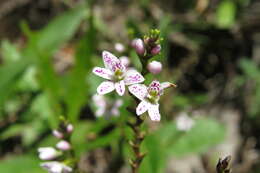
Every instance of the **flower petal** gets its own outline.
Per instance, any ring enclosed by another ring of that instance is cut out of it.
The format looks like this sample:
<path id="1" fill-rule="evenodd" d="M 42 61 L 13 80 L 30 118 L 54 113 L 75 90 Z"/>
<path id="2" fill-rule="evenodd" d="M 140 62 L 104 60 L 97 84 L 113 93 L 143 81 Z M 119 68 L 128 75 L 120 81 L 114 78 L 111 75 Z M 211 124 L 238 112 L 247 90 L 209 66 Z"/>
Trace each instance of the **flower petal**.
<path id="1" fill-rule="evenodd" d="M 99 85 L 97 89 L 97 93 L 103 95 L 108 93 L 114 90 L 115 89 L 114 84 L 113 82 L 109 81 L 105 81 L 103 82 Z"/>
<path id="2" fill-rule="evenodd" d="M 144 114 L 142 113 L 146 112 L 149 107 L 150 103 L 146 102 L 148 101 L 142 100 L 144 101 L 141 101 L 138 105 L 136 109 L 136 114 L 139 115 Z"/>
<path id="3" fill-rule="evenodd" d="M 115 56 L 111 53 L 107 51 L 103 51 L 102 54 L 103 59 L 105 67 L 111 70 L 112 70 L 112 68 L 114 65 L 115 64 L 120 62 L 120 60 Z"/>
<path id="4" fill-rule="evenodd" d="M 159 104 L 150 104 L 149 109 L 148 107 L 148 111 L 149 117 L 150 117 L 152 121 L 160 121 L 161 115 L 160 117 L 159 108 Z"/>
<path id="5" fill-rule="evenodd" d="M 131 94 L 132 94 L 140 100 L 143 100 L 147 94 L 148 93 L 147 91 L 147 87 L 143 84 L 135 84 L 128 87 L 128 88 Z"/>
<path id="6" fill-rule="evenodd" d="M 97 67 L 95 67 L 92 72 L 96 75 L 106 79 L 112 79 L 112 72 L 108 69 Z"/>
<path id="7" fill-rule="evenodd" d="M 145 80 L 144 78 L 140 73 L 133 69 L 129 70 L 126 72 L 125 80 L 124 78 L 124 80 L 126 85 L 128 85 L 140 83 L 144 81 Z"/>
<path id="8" fill-rule="evenodd" d="M 171 87 L 176 87 L 178 86 L 174 84 L 169 82 L 164 82 L 162 83 L 161 84 L 161 89 L 165 89 Z"/>
<path id="9" fill-rule="evenodd" d="M 121 81 L 115 83 L 115 88 L 117 93 L 121 96 L 125 93 L 125 83 L 122 79 Z"/>

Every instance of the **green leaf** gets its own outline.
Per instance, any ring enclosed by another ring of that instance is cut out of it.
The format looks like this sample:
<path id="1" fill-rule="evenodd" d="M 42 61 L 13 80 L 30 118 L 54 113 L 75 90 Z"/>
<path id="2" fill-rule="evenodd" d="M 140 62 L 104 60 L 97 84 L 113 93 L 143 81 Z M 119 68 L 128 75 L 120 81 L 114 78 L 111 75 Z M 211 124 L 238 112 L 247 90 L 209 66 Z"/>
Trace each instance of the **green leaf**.
<path id="1" fill-rule="evenodd" d="M 192 153 L 199 153 L 207 151 L 208 148 L 217 144 L 223 140 L 225 135 L 225 128 L 214 120 L 208 119 L 204 118 L 206 119 L 200 119 L 196 121 L 194 126 L 191 130 L 186 133 L 177 136 L 176 139 L 173 139 L 167 144 L 168 148 L 168 153 L 173 155 L 176 156 L 183 156 Z"/>
<path id="2" fill-rule="evenodd" d="M 37 37 L 38 37 L 36 44 L 38 51 L 43 52 L 48 52 L 52 54 L 65 42 L 69 40 L 74 34 L 78 28 L 83 18 L 85 17 L 86 13 L 86 9 L 83 4 L 82 6 L 73 9 L 67 12 L 66 12 L 62 15 L 57 17 L 48 24 L 44 29 L 37 33 Z"/>
<path id="3" fill-rule="evenodd" d="M 1 54 L 3 58 L 5 64 L 6 63 L 11 63 L 16 61 L 20 59 L 21 57 L 21 56 L 16 47 L 8 41 L 6 40 L 4 40 L 1 45 Z"/>
<path id="4" fill-rule="evenodd" d="M 153 173 L 157 173 L 162 172 L 165 164 L 165 150 L 160 147 L 160 143 L 155 136 L 151 137 L 150 137 L 145 140 L 144 144 L 146 147 L 147 152 L 148 150 L 148 154 L 147 154 L 142 162 L 139 172 L 142 173 L 148 173 L 146 172 Z"/>
<path id="5" fill-rule="evenodd" d="M 256 80 L 260 81 L 260 68 L 258 68 L 256 64 L 252 61 L 247 59 L 242 59 L 241 61 L 240 59 L 239 65 L 242 69 L 246 76 L 254 80 Z"/>
<path id="6" fill-rule="evenodd" d="M 216 18 L 217 25 L 221 28 L 229 28 L 233 25 L 235 21 L 236 11 L 236 6 L 235 2 L 234 2 L 230 0 L 225 0 L 221 2 L 217 9 L 216 16 L 217 14 L 217 20 Z"/>
<path id="7" fill-rule="evenodd" d="M 74 122 L 76 121 L 80 111 L 80 108 L 86 103 L 86 99 L 88 95 L 89 89 L 88 91 L 89 85 L 88 87 L 89 83 L 86 83 L 86 80 L 87 74 L 92 74 L 90 73 L 92 66 L 91 57 L 93 56 L 95 48 L 97 43 L 96 38 L 96 29 L 93 23 L 93 19 L 91 17 L 90 20 L 90 27 L 88 31 L 80 42 L 77 49 L 76 56 L 76 60 L 75 65 L 70 74 L 69 73 L 68 86 L 66 91 L 65 100 L 68 107 L 68 116 L 70 120 L 70 121 Z"/>
<path id="8" fill-rule="evenodd" d="M 0 162 L 0 172 L 5 173 L 14 173 L 12 172 L 19 173 L 43 173 L 47 172 L 43 170 L 39 165 L 40 164 L 39 159 L 34 156 L 28 155 L 23 155 L 19 156 L 12 156 Z"/>
<path id="9" fill-rule="evenodd" d="M 147 155 L 142 163 L 141 172 L 145 172 L 145 170 L 150 170 L 147 172 L 160 173 L 164 172 L 163 168 L 165 168 L 166 162 L 169 156 L 181 157 L 187 155 L 191 153 L 201 153 L 207 151 L 211 147 L 217 144 L 223 140 L 225 133 L 225 128 L 221 125 L 215 121 L 211 119 L 203 118 L 196 120 L 194 125 L 192 129 L 188 132 L 184 132 L 178 131 L 174 123 L 169 123 L 165 124 L 157 131 L 153 134 L 145 138 L 144 145 L 145 150 L 147 150 Z"/>
<path id="10" fill-rule="evenodd" d="M 15 87 L 18 80 L 23 74 L 29 62 L 25 60 L 19 60 L 19 61 L 5 65 L 1 67 L 0 68 L 0 90 L 5 92 L 1 92 L 0 97 L 0 107 L 1 107 L 5 100 L 11 93 Z"/>
<path id="11" fill-rule="evenodd" d="M 10 127 L 3 132 L 2 132 L 0 136 L 1 140 L 5 140 L 5 139 L 19 135 L 21 135 L 22 134 L 24 129 L 26 126 L 27 125 L 18 124 L 17 124 L 10 126 Z"/>

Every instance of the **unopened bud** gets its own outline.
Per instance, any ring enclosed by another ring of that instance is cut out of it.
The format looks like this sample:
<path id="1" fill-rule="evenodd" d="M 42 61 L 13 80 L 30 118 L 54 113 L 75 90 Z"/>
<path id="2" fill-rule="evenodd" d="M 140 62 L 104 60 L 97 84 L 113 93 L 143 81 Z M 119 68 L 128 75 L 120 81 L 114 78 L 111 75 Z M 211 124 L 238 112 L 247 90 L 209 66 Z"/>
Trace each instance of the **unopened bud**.
<path id="1" fill-rule="evenodd" d="M 143 40 L 139 38 L 136 38 L 138 39 L 134 39 L 132 42 L 132 45 L 135 49 L 138 55 L 144 55 L 145 51 L 145 48 Z"/>
<path id="2" fill-rule="evenodd" d="M 120 53 L 122 53 L 125 49 L 124 45 L 120 43 L 116 43 L 115 46 L 115 50 L 119 52 Z"/>
<path id="3" fill-rule="evenodd" d="M 63 134 L 59 131 L 57 130 L 53 130 L 53 134 L 56 138 L 61 139 L 63 138 Z"/>
<path id="4" fill-rule="evenodd" d="M 160 45 L 156 45 L 151 51 L 152 56 L 153 55 L 156 55 L 160 53 L 161 47 Z"/>
<path id="5" fill-rule="evenodd" d="M 127 56 L 123 56 L 119 58 L 119 59 L 124 66 L 127 67 L 130 65 L 130 61 L 128 57 Z"/>
<path id="6" fill-rule="evenodd" d="M 151 62 L 147 65 L 147 69 L 150 70 L 148 71 L 154 74 L 157 74 L 161 72 L 162 70 L 162 66 L 161 62 L 157 61 L 153 61 Z"/>
<path id="7" fill-rule="evenodd" d="M 68 124 L 67 127 L 67 131 L 68 133 L 72 133 L 72 132 L 74 128 L 72 124 Z"/>
<path id="8" fill-rule="evenodd" d="M 64 140 L 61 141 L 56 144 L 56 146 L 57 148 L 64 151 L 71 149 L 71 147 L 70 143 Z"/>
<path id="9" fill-rule="evenodd" d="M 59 152 L 53 148 L 51 147 L 42 147 L 38 149 L 39 154 L 39 158 L 43 160 L 51 160 L 56 158 L 59 154 Z"/>

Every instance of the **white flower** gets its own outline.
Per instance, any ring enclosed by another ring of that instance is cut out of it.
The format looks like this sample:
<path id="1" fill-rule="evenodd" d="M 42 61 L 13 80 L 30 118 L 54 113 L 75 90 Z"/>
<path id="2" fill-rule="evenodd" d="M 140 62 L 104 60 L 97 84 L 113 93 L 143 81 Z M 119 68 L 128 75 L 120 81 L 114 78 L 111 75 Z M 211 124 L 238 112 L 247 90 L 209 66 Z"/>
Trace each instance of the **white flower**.
<path id="1" fill-rule="evenodd" d="M 114 102 L 109 102 L 103 95 L 95 94 L 92 98 L 94 104 L 97 109 L 96 109 L 95 113 L 96 117 L 99 117 L 103 115 L 109 116 L 112 115 L 118 116 L 120 112 L 119 111 L 120 106 L 124 103 L 123 102 L 121 99 L 118 99 Z"/>
<path id="2" fill-rule="evenodd" d="M 46 170 L 50 173 L 68 173 L 72 172 L 72 168 L 65 165 L 65 164 L 55 161 L 50 161 L 52 162 L 45 162 L 40 165 L 40 166 Z"/>
<path id="3" fill-rule="evenodd" d="M 42 147 L 38 149 L 39 154 L 39 158 L 42 160 L 51 160 L 55 158 L 60 155 L 60 152 L 59 152 L 55 149 L 52 147 Z"/>
<path id="4" fill-rule="evenodd" d="M 182 112 L 176 119 L 176 121 L 177 129 L 181 131 L 188 131 L 193 127 L 194 123 L 193 119 L 188 116 L 187 113 Z"/>
<path id="5" fill-rule="evenodd" d="M 93 69 L 93 73 L 105 79 L 107 79 L 108 80 L 103 82 L 98 86 L 97 91 L 97 93 L 103 95 L 113 91 L 114 89 L 121 97 L 125 92 L 125 85 L 130 85 L 140 83 L 144 81 L 143 77 L 140 73 L 133 69 L 126 69 L 126 68 L 119 59 L 109 52 L 107 51 L 103 51 L 102 55 L 105 67 L 106 68 L 96 67 Z"/>
<path id="6" fill-rule="evenodd" d="M 141 101 L 139 104 L 136 109 L 136 114 L 139 115 L 140 115 L 148 111 L 149 117 L 154 121 L 160 121 L 161 115 L 160 117 L 159 106 L 158 100 L 159 102 L 160 97 L 163 93 L 163 90 L 166 88 L 173 86 L 177 86 L 173 84 L 168 82 L 164 82 L 160 84 L 160 82 L 158 81 L 154 81 L 149 85 L 148 89 L 145 85 L 141 84 L 136 84 L 129 86 L 129 91 Z"/>

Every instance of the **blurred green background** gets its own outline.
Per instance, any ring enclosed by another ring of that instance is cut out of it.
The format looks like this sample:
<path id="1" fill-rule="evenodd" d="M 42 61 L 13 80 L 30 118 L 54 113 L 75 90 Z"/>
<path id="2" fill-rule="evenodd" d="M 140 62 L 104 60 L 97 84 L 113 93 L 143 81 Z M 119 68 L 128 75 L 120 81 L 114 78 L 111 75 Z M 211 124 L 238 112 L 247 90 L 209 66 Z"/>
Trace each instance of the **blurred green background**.
<path id="1" fill-rule="evenodd" d="M 218 158 L 232 154 L 232 170 L 237 173 L 260 173 L 259 150 L 260 144 L 260 3 L 256 0 L 164 0 L 158 1 L 144 0 L 3 0 L 0 3 L 0 37 L 1 41 L 0 56 L 0 173 L 37 173 L 44 172 L 39 166 L 40 161 L 37 156 L 37 147 L 54 146 L 57 141 L 51 134 L 51 130 L 57 128 L 61 114 L 66 117 L 74 124 L 75 131 L 72 137 L 73 146 L 80 161 L 79 166 L 83 172 L 103 173 L 130 172 L 128 160 L 132 155 L 128 142 L 132 137 L 132 132 L 125 122 L 132 118 L 125 108 L 133 101 L 128 97 L 123 97 L 124 104 L 120 107 L 120 117 L 95 117 L 96 108 L 92 100 L 97 87 L 102 80 L 91 73 L 93 66 L 103 66 L 101 52 L 106 49 L 119 57 L 124 55 L 129 57 L 133 65 L 140 70 L 141 65 L 135 52 L 130 45 L 132 39 L 142 36 L 152 28 L 160 29 L 163 38 L 161 54 L 153 59 L 163 63 L 163 70 L 159 75 L 146 75 L 146 83 L 154 79 L 173 82 L 178 85 L 177 89 L 167 90 L 160 100 L 162 119 L 160 123 L 154 123 L 147 118 L 145 128 L 149 133 L 142 145 L 142 150 L 147 153 L 140 170 L 141 173 L 214 173 Z M 176 128 L 176 118 L 181 114 L 188 114 L 194 121 L 194 127 L 185 133 Z M 122 53 L 115 50 L 116 42 L 125 45 L 125 49 Z M 115 100 L 118 96 L 111 94 L 106 97 Z"/>

